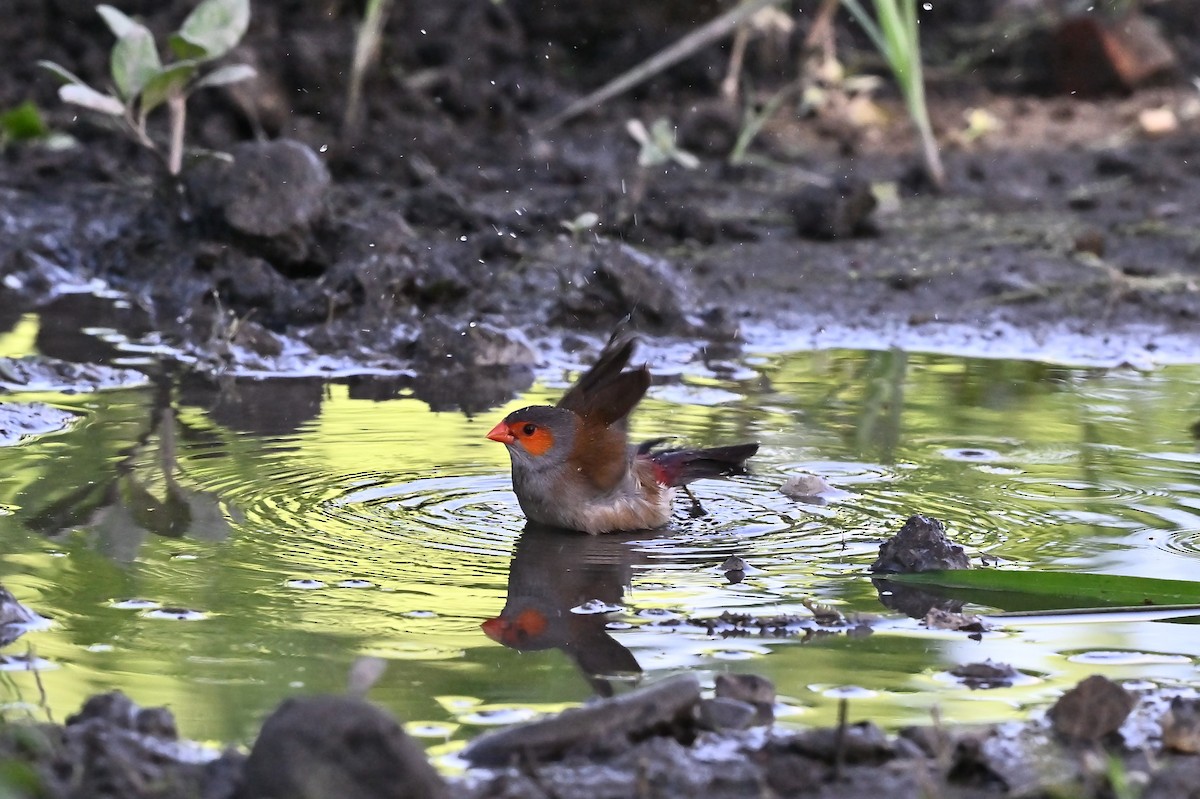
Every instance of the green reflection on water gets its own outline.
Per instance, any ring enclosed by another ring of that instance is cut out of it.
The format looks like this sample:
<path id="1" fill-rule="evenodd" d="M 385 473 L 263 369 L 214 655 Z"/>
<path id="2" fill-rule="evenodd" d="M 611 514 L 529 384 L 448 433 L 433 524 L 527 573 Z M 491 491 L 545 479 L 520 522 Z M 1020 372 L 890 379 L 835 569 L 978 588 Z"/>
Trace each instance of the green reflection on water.
<path id="1" fill-rule="evenodd" d="M 682 669 L 755 671 L 771 677 L 798 724 L 832 721 L 837 689 L 852 685 L 870 692 L 852 701 L 851 714 L 896 724 L 925 720 L 935 703 L 949 720 L 1006 718 L 1090 673 L 1196 682 L 1200 626 L 1143 623 L 1018 626 L 975 642 L 961 634 L 931 632 L 884 611 L 864 573 L 882 540 L 914 511 L 938 516 L 971 552 L 1036 566 L 1193 579 L 1200 573 L 1200 457 L 1188 430 L 1199 414 L 1200 367 L 1174 367 L 1149 374 L 887 352 L 835 351 L 751 359 L 752 373 L 734 380 L 691 378 L 655 387 L 634 423 L 634 436 L 673 435 L 696 445 L 755 438 L 763 443 L 751 479 L 698 486 L 709 516 L 689 519 L 683 504 L 671 530 L 610 540 L 527 535 L 508 486 L 506 454 L 482 436 L 509 408 L 556 399 L 566 374 L 482 418 L 435 412 L 406 392 L 299 381 L 35 397 L 80 413 L 83 421 L 69 430 L 0 451 L 0 581 L 55 623 L 18 641 L 9 653 L 31 646 L 57 667 L 41 674 L 50 709 L 60 720 L 92 692 L 120 686 L 142 704 L 167 704 L 189 737 L 248 741 L 268 710 L 287 694 L 342 690 L 349 665 L 359 654 L 381 655 L 392 665 L 371 696 L 405 720 L 440 725 L 459 740 L 521 712 L 549 711 L 629 684 L 585 675 L 636 666 L 651 676 Z M 805 614 L 804 598 L 837 603 L 844 611 L 887 615 L 886 627 L 868 636 L 712 637 L 674 622 L 734 610 L 752 615 Z M 948 668 L 989 657 L 1008 662 L 1032 675 L 1028 683 L 992 692 L 969 692 L 943 676 Z M 482 621 L 531 609 L 551 616 L 524 653 L 503 647 L 480 632 Z M 848 495 L 826 507 L 798 504 L 777 491 L 786 476 L 816 471 Z M 6 701 L 38 704 L 38 688 L 29 673 L 6 672 Z M 200 612 L 196 621 L 155 618 L 152 608 L 122 606 L 129 599 Z M 752 567 L 741 584 L 728 584 L 719 565 L 734 554 Z M 1087 660 L 1093 650 L 1146 654 L 1137 663 Z M 589 598 L 625 608 L 606 614 L 568 613 Z M 11 351 L 21 348 L 15 329 L 1 343 Z"/>

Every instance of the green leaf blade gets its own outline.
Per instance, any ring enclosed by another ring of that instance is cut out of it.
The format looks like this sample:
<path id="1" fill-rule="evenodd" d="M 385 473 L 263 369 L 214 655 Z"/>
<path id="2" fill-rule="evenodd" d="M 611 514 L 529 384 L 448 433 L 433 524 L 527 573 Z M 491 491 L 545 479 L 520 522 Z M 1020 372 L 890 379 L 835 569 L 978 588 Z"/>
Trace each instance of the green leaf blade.
<path id="1" fill-rule="evenodd" d="M 128 102 L 137 97 L 150 79 L 162 71 L 162 67 L 153 38 L 148 29 L 139 26 L 119 39 L 113 49 L 111 57 L 111 66 L 112 76 L 120 96 Z"/>
<path id="2" fill-rule="evenodd" d="M 246 64 L 234 64 L 221 67 L 205 75 L 196 82 L 194 89 L 210 87 L 226 86 L 256 77 L 257 73 L 254 68 Z"/>
<path id="3" fill-rule="evenodd" d="M 87 85 L 84 81 L 73 73 L 56 63 L 48 60 L 38 60 L 37 66 L 51 73 L 64 85 L 68 84 Z"/>
<path id="4" fill-rule="evenodd" d="M 173 47 L 199 49 L 202 54 L 188 56 L 205 60 L 216 59 L 226 54 L 236 46 L 248 29 L 250 17 L 249 0 L 204 0 L 185 20 L 176 36 L 172 37 Z"/>
<path id="5" fill-rule="evenodd" d="M 145 29 L 142 25 L 115 7 L 104 4 L 96 6 L 96 11 L 100 14 L 116 38 L 120 39 L 138 29 Z"/>
<path id="6" fill-rule="evenodd" d="M 150 78 L 141 92 L 140 111 L 143 117 L 172 96 L 184 92 L 188 83 L 196 73 L 199 65 L 197 61 L 180 61 L 169 65 Z"/>
<path id="7" fill-rule="evenodd" d="M 115 97 L 100 92 L 84 84 L 76 84 L 72 83 L 59 87 L 58 94 L 63 101 L 105 114 L 115 116 L 122 116 L 125 112 L 125 107 L 121 101 Z"/>
<path id="8" fill-rule="evenodd" d="M 878 576 L 889 581 L 925 588 L 941 594 L 949 595 L 1008 610 L 1127 606 L 1200 605 L 1200 582 L 1102 574 L 1029 570 L 991 569 L 965 569 Z"/>
<path id="9" fill-rule="evenodd" d="M 45 137 L 49 132 L 36 105 L 28 100 L 0 115 L 0 138 L 4 138 L 14 141 L 28 141 Z"/>

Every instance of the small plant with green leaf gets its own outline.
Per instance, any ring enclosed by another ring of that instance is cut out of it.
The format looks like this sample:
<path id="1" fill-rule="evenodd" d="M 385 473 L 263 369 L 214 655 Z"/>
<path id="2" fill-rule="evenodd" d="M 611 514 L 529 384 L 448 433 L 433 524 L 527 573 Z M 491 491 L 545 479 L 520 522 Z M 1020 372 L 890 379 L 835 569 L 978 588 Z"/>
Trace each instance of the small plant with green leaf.
<path id="1" fill-rule="evenodd" d="M 254 76 L 253 68 L 244 64 L 228 65 L 212 69 L 208 67 L 235 47 L 248 29 L 250 14 L 249 0 L 203 0 L 169 38 L 169 48 L 175 60 L 163 62 L 151 32 L 143 25 L 112 6 L 99 4 L 97 10 L 117 39 L 110 56 L 110 69 L 115 95 L 97 90 L 60 65 L 45 60 L 38 63 L 64 81 L 58 92 L 62 100 L 119 120 L 120 125 L 142 145 L 164 157 L 170 175 L 178 175 L 182 167 L 187 98 L 199 88 L 229 85 Z M 169 135 L 166 150 L 150 136 L 147 126 L 148 116 L 160 106 L 166 106 L 169 119 Z"/>
<path id="2" fill-rule="evenodd" d="M 843 4 L 863 28 L 888 64 L 898 84 L 909 114 L 920 137 L 927 173 L 932 183 L 939 189 L 945 185 L 945 175 L 927 111 L 919 38 L 916 0 L 874 0 L 875 18 L 869 15 L 859 0 L 841 0 Z"/>

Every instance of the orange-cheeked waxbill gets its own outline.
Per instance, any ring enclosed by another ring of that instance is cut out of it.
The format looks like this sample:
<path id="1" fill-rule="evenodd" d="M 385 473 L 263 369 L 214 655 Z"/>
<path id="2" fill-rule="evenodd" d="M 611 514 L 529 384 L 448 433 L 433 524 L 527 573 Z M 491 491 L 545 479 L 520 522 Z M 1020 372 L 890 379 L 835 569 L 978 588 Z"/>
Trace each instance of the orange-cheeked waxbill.
<path id="1" fill-rule="evenodd" d="M 632 447 L 627 436 L 628 417 L 647 391 L 651 379 L 646 365 L 626 370 L 635 345 L 635 339 L 614 335 L 596 362 L 555 406 L 530 406 L 510 413 L 487 434 L 487 438 L 505 444 L 511 458 L 513 488 L 525 516 L 532 522 L 594 534 L 656 528 L 665 525 L 671 517 L 674 489 L 698 479 L 744 474 L 744 462 L 758 450 L 757 443 L 693 450 L 681 449 L 655 450 L 656 440 Z"/>

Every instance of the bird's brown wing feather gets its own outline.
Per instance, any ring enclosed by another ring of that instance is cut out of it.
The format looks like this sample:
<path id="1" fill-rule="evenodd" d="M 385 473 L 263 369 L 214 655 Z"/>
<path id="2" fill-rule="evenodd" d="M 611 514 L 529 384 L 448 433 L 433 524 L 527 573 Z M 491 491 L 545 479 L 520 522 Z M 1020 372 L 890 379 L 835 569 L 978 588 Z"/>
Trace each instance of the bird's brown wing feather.
<path id="1" fill-rule="evenodd" d="M 557 407 L 573 411 L 588 423 L 608 426 L 620 423 L 623 429 L 625 419 L 646 393 L 650 383 L 649 369 L 644 365 L 624 372 L 637 341 L 632 337 L 620 338 L 614 334 L 596 362 L 560 400 Z"/>

